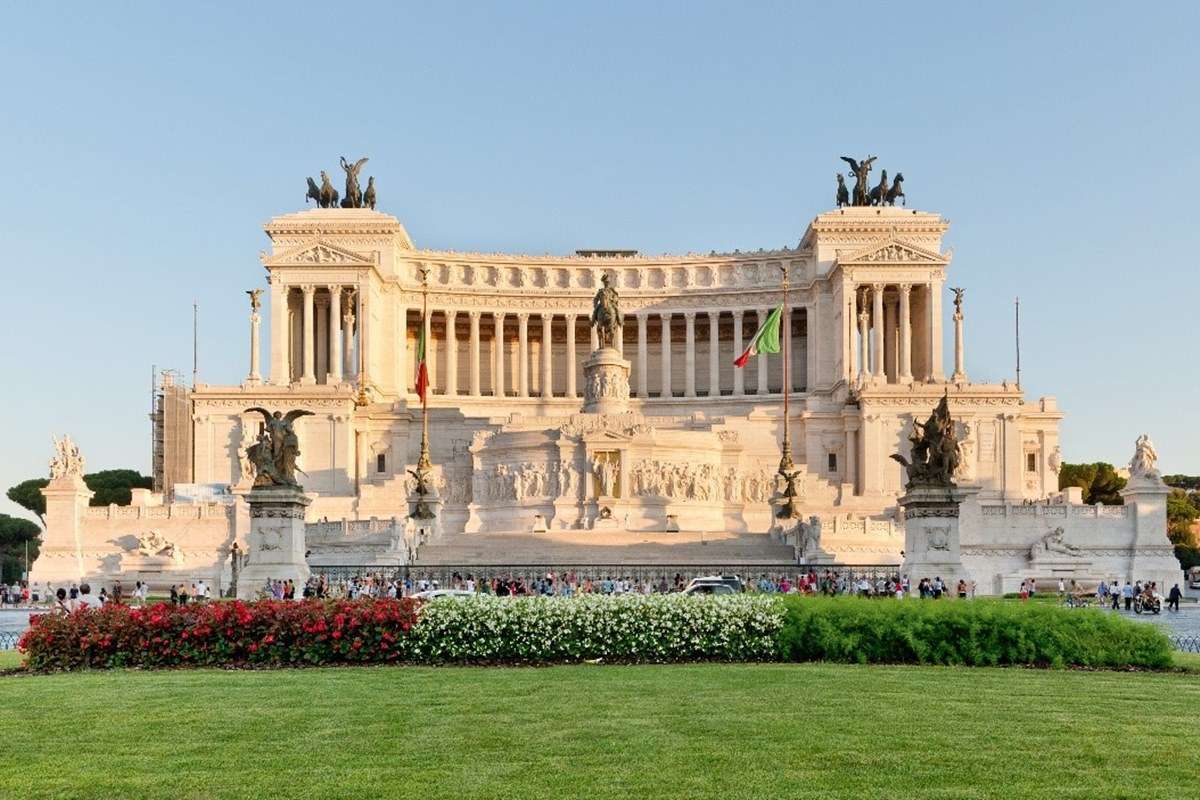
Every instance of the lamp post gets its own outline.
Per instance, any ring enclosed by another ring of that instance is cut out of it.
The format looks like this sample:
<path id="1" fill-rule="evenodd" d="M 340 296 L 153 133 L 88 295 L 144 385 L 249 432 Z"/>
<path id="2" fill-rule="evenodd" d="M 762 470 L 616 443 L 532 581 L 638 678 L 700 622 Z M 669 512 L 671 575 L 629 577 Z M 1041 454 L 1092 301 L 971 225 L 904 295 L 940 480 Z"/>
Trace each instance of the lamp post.
<path id="1" fill-rule="evenodd" d="M 779 465 L 778 472 L 786 481 L 795 469 L 791 453 L 789 404 L 790 388 L 790 340 L 791 336 L 789 300 L 788 296 L 789 282 L 787 261 L 780 264 L 782 279 L 782 319 L 786 322 L 782 352 L 783 358 L 783 430 L 782 453 Z"/>
<path id="2" fill-rule="evenodd" d="M 428 439 L 428 410 L 427 405 L 428 389 L 422 395 L 422 435 L 417 470 L 418 474 L 423 477 L 432 470 Z M 428 268 L 421 268 L 420 273 L 422 284 L 422 337 L 425 330 L 429 329 L 428 322 Z M 424 340 L 423 344 L 424 348 L 428 348 L 429 342 Z M 422 358 L 427 358 L 427 353 L 421 353 Z"/>

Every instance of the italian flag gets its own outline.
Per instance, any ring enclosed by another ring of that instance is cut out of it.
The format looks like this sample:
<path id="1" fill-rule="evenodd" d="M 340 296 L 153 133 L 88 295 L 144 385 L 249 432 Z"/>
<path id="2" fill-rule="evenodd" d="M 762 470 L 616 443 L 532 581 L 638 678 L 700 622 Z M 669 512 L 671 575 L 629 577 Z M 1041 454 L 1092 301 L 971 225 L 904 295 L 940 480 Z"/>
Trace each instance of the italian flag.
<path id="1" fill-rule="evenodd" d="M 417 352 L 417 360 L 418 362 L 416 380 L 416 391 L 422 403 L 426 403 L 427 392 L 429 384 L 429 378 L 427 366 L 426 352 L 425 325 L 422 323 Z"/>
<path id="2" fill-rule="evenodd" d="M 735 367 L 742 368 L 748 363 L 750 357 L 762 353 L 776 354 L 780 352 L 780 332 L 783 306 L 782 304 L 770 312 L 766 320 L 756 333 L 745 351 L 733 362 Z"/>

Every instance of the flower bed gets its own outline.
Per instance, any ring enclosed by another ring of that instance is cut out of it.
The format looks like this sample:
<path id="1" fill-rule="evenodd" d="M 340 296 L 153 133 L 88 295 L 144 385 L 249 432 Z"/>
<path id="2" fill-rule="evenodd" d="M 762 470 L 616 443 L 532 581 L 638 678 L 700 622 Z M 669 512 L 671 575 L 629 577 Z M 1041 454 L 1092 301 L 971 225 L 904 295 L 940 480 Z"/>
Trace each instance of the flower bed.
<path id="1" fill-rule="evenodd" d="M 789 596 L 783 601 L 787 608 L 786 622 L 779 636 L 781 660 L 790 661 L 818 660 L 867 663 L 909 663 L 963 665 L 1011 665 L 1166 668 L 1173 662 L 1168 636 L 1156 628 L 1097 610 L 1067 608 L 1043 604 L 1017 604 L 991 600 L 955 601 L 951 600 L 892 602 L 854 598 L 809 598 Z"/>
<path id="2" fill-rule="evenodd" d="M 1011 665 L 1164 668 L 1172 662 L 1169 639 L 1158 629 L 1097 611 L 991 601 L 896 601 L 788 596 L 583 595 L 572 598 L 483 596 L 441 598 L 424 603 L 408 600 L 220 602 L 179 607 L 163 604 L 142 608 L 121 606 L 36 617 L 20 643 L 30 669 L 43 671 L 115 667 L 234 666 L 404 662 L 417 663 L 568 663 L 589 660 L 656 663 L 694 661 L 828 661 L 970 665 Z"/>
<path id="3" fill-rule="evenodd" d="M 563 662 L 598 659 L 628 662 L 731 661 L 773 660 L 776 654 L 776 637 L 783 624 L 783 607 L 773 598 L 747 595 L 709 598 L 680 595 L 629 595 L 584 595 L 573 598 L 500 598 L 488 596 L 438 599 L 421 608 L 420 621 L 413 631 L 411 650 L 414 659 L 427 662 L 510 663 Z"/>
<path id="4" fill-rule="evenodd" d="M 18 646 L 27 654 L 27 668 L 38 670 L 119 667 L 283 665 L 387 662 L 401 659 L 406 636 L 416 622 L 416 602 L 405 600 L 216 602 L 175 606 L 163 603 L 141 608 L 111 605 L 95 610 L 85 609 L 66 615 L 36 616 Z"/>

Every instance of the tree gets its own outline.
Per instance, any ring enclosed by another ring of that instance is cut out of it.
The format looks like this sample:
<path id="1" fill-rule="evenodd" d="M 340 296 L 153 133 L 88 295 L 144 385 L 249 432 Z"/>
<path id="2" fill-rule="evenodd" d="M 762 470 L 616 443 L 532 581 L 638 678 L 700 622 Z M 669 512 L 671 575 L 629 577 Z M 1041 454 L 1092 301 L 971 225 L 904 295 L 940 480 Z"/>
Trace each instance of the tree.
<path id="1" fill-rule="evenodd" d="M 1191 476 L 1179 474 L 1163 475 L 1163 480 L 1165 484 L 1171 487 L 1194 491 L 1200 490 L 1200 476 Z"/>
<path id="2" fill-rule="evenodd" d="M 45 528 L 45 499 L 39 490 L 48 485 L 49 480 L 45 478 L 26 480 L 12 487 L 6 493 L 8 499 L 35 514 L 41 522 Z"/>
<path id="3" fill-rule="evenodd" d="M 1172 542 L 1178 544 L 1191 545 L 1195 544 L 1194 537 L 1192 531 L 1192 525 L 1200 514 L 1189 498 L 1188 494 L 1183 489 L 1172 489 L 1167 499 L 1168 534 Z"/>
<path id="4" fill-rule="evenodd" d="M 142 475 L 135 470 L 123 469 L 114 469 L 84 475 L 85 484 L 95 493 L 89 503 L 90 506 L 128 505 L 132 500 L 131 489 L 138 488 L 153 489 L 153 477 Z"/>
<path id="5" fill-rule="evenodd" d="M 93 506 L 128 505 L 132 500 L 131 489 L 138 488 L 152 489 L 154 483 L 152 477 L 143 475 L 135 470 L 124 469 L 101 471 L 84 475 L 84 481 L 87 487 L 95 493 L 88 504 Z M 35 514 L 45 528 L 45 499 L 40 490 L 48 485 L 49 480 L 45 478 L 25 480 L 7 490 L 7 498 Z"/>
<path id="6" fill-rule="evenodd" d="M 6 582 L 11 582 L 20 578 L 25 573 L 27 546 L 28 548 L 28 563 L 32 563 L 38 553 L 38 538 L 40 530 L 37 524 L 29 520 L 11 516 L 6 514 L 0 514 L 0 579 Z"/>
<path id="7" fill-rule="evenodd" d="M 1123 505 L 1123 499 L 1118 492 L 1126 486 L 1126 479 L 1119 476 L 1111 464 L 1104 462 L 1096 462 L 1089 464 L 1078 464 L 1062 463 L 1059 473 L 1059 490 L 1074 486 L 1083 488 L 1083 502 L 1089 504 Z"/>

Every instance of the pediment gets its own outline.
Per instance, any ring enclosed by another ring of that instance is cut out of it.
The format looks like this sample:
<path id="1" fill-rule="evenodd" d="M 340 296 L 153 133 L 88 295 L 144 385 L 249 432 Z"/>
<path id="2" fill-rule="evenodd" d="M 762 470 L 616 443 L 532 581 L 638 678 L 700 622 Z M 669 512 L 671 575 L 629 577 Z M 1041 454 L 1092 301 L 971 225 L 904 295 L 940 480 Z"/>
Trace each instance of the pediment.
<path id="1" fill-rule="evenodd" d="M 946 266 L 950 260 L 950 256 L 897 239 L 892 239 L 882 243 L 878 243 L 847 253 L 838 252 L 838 263 L 845 265 L 915 265 Z"/>
<path id="2" fill-rule="evenodd" d="M 375 264 L 375 257 L 364 255 L 324 241 L 317 241 L 278 255 L 264 257 L 263 264 L 269 267 L 294 266 L 369 266 Z"/>

